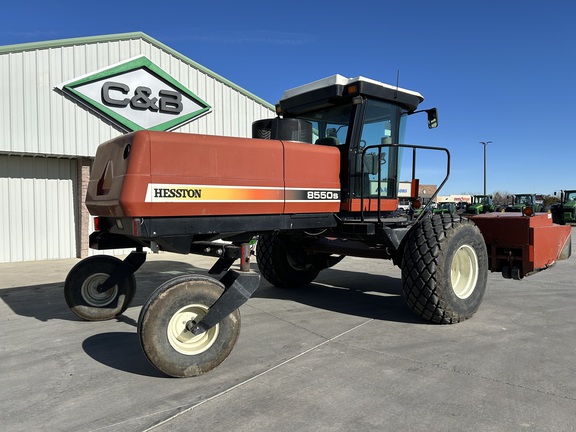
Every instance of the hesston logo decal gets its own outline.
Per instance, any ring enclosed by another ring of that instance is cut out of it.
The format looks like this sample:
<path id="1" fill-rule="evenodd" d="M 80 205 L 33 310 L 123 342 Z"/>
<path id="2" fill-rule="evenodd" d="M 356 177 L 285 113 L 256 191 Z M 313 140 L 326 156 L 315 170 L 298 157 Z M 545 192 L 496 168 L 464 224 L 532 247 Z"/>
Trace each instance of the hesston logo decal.
<path id="1" fill-rule="evenodd" d="M 202 198 L 202 189 L 184 188 L 153 188 L 153 198 L 168 198 L 187 199 L 191 199 Z"/>
<path id="2" fill-rule="evenodd" d="M 154 203 L 163 202 L 283 202 L 283 188 L 265 187 L 228 186 L 206 185 L 157 184 L 149 184 L 148 187 L 145 201 Z"/>
<path id="3" fill-rule="evenodd" d="M 99 114 L 113 121 L 128 132 L 144 129 L 165 131 L 173 129 L 209 111 L 211 107 L 188 89 L 144 56 L 140 56 L 61 84 L 55 88 L 60 92 L 71 97 Z"/>
<path id="4" fill-rule="evenodd" d="M 149 184 L 147 190 L 145 201 L 153 203 L 168 202 L 281 202 L 285 201 L 294 202 L 315 202 L 340 201 L 340 191 L 336 189 L 313 189 L 299 188 L 263 187 L 233 186 L 162 184 Z"/>

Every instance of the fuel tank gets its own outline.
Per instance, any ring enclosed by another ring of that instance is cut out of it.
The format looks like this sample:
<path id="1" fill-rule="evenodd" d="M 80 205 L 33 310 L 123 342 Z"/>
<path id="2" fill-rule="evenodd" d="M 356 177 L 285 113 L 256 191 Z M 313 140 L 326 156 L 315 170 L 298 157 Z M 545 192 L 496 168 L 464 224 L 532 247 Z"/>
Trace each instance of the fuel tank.
<path id="1" fill-rule="evenodd" d="M 86 205 L 90 213 L 95 216 L 146 217 L 313 213 L 338 212 L 340 205 L 340 151 L 336 148 L 299 142 L 150 131 L 137 131 L 105 142 L 98 147 L 86 195 Z"/>

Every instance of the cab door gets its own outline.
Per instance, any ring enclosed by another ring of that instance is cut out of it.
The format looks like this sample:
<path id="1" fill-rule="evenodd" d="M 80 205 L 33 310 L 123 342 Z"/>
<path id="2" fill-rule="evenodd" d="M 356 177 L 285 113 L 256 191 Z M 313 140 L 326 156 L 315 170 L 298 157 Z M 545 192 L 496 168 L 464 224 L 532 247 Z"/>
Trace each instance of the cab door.
<path id="1" fill-rule="evenodd" d="M 350 185 L 350 192 L 349 199 L 343 203 L 344 210 L 355 212 L 392 212 L 398 208 L 398 183 L 400 151 L 397 145 L 403 135 L 403 129 L 402 108 L 387 102 L 375 100 L 365 100 L 361 111 L 357 116 L 357 120 L 352 136 L 349 161 Z"/>

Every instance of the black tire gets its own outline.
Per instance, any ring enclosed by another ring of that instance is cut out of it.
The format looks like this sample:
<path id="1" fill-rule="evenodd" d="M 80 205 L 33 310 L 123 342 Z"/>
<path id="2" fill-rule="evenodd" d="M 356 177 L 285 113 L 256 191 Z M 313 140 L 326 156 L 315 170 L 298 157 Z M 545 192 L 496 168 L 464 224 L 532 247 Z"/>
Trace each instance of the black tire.
<path id="1" fill-rule="evenodd" d="M 273 285 L 282 288 L 297 288 L 308 285 L 315 280 L 319 273 L 319 268 L 309 259 L 304 250 L 288 237 L 284 236 L 268 235 L 261 235 L 258 240 L 256 254 L 257 262 L 260 274 L 269 282 Z"/>
<path id="2" fill-rule="evenodd" d="M 241 320 L 238 308 L 218 324 L 207 331 L 198 335 L 194 335 L 186 329 L 185 325 L 189 320 L 200 321 L 224 291 L 224 285 L 213 278 L 201 275 L 186 275 L 169 280 L 157 288 L 148 299 L 141 310 L 138 325 L 140 343 L 146 357 L 155 368 L 172 377 L 189 377 L 201 375 L 215 368 L 225 360 L 232 350 L 239 336 Z"/>
<path id="3" fill-rule="evenodd" d="M 473 316 L 481 304 L 486 288 L 488 265 L 487 249 L 480 231 L 473 222 L 454 215 L 438 215 L 431 218 L 424 218 L 411 230 L 404 250 L 402 268 L 403 294 L 410 309 L 424 320 L 444 324 L 461 322 Z"/>
<path id="4" fill-rule="evenodd" d="M 98 293 L 97 289 L 123 261 L 115 257 L 104 255 L 96 255 L 84 259 L 75 265 L 67 275 L 64 285 L 64 295 L 68 306 L 74 314 L 87 321 L 100 321 L 112 319 L 122 314 L 128 307 L 134 297 L 136 289 L 136 282 L 133 274 L 123 281 L 103 293 Z"/>

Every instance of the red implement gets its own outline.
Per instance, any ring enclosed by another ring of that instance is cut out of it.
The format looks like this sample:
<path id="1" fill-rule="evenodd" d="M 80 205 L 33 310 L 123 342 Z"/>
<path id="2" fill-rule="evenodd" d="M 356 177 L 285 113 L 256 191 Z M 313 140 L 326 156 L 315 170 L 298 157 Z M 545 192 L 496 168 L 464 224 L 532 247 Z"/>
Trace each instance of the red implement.
<path id="1" fill-rule="evenodd" d="M 553 224 L 551 213 L 539 213 L 530 217 L 509 213 L 487 213 L 469 217 L 479 227 L 486 243 L 489 256 L 489 267 L 492 272 L 501 271 L 504 277 L 509 278 L 519 279 L 530 274 L 547 268 L 553 265 L 559 260 L 568 258 L 571 253 L 571 227 Z"/>

